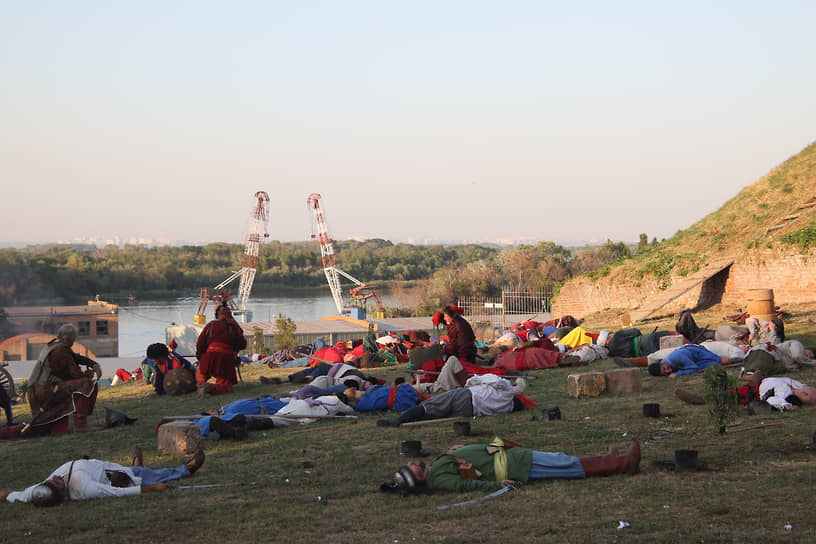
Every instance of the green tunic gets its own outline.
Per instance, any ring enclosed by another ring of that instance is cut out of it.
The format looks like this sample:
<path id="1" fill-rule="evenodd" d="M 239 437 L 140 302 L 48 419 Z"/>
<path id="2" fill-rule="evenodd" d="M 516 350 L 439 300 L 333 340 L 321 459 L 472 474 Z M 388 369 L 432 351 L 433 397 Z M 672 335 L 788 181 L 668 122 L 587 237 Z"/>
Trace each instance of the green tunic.
<path id="1" fill-rule="evenodd" d="M 431 466 L 427 482 L 428 487 L 432 489 L 443 489 L 459 491 L 481 490 L 486 491 L 498 490 L 502 487 L 501 482 L 495 480 L 494 457 L 488 454 L 486 450 L 486 444 L 473 444 L 448 453 L 470 462 L 481 474 L 478 480 L 467 480 L 462 478 L 459 471 L 459 462 L 447 455 L 442 456 L 436 459 Z M 508 469 L 508 479 L 524 483 L 528 481 L 532 460 L 532 449 L 515 447 L 506 450 Z"/>

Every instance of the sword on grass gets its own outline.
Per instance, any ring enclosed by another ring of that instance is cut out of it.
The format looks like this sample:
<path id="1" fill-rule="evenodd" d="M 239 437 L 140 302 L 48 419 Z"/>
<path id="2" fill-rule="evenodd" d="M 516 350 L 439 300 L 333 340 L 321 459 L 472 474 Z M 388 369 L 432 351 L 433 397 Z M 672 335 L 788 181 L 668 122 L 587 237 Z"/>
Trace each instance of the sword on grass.
<path id="1" fill-rule="evenodd" d="M 515 486 L 509 485 L 482 497 L 475 499 L 458 503 L 447 505 L 438 506 L 436 510 L 446 510 L 454 507 L 458 507 L 470 505 L 474 504 L 493 498 L 497 497 L 506 493 L 516 488 Z"/>

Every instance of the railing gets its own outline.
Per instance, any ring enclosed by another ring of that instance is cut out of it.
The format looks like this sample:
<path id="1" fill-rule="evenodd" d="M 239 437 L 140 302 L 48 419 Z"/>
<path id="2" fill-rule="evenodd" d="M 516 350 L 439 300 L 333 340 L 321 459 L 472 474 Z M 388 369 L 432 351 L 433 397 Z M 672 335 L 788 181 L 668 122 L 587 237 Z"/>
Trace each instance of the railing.
<path id="1" fill-rule="evenodd" d="M 535 291 L 505 289 L 500 297 L 463 297 L 458 300 L 458 305 L 464 309 L 464 317 L 472 324 L 490 324 L 497 328 L 508 329 L 512 324 L 545 314 L 550 313 L 550 300 L 551 292 L 548 288 Z"/>

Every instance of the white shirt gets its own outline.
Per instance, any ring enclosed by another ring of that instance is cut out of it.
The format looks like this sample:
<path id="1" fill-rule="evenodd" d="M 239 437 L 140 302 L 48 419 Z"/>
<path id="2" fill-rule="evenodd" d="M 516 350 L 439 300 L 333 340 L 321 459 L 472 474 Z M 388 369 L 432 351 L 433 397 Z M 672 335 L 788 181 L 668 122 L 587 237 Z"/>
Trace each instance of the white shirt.
<path id="1" fill-rule="evenodd" d="M 83 459 L 63 464 L 48 476 L 47 480 L 55 476 L 62 476 L 68 485 L 70 499 L 75 501 L 101 498 L 140 495 L 141 491 L 141 478 L 137 477 L 129 468 L 114 463 L 93 459 Z M 131 485 L 125 488 L 115 487 L 110 484 L 106 471 L 118 471 L 123 472 L 131 478 Z M 41 484 L 37 483 L 20 492 L 10 492 L 6 502 L 30 502 L 31 495 L 33 488 Z M 69 482 L 69 470 L 71 474 Z M 70 468 L 73 462 L 73 469 Z"/>
<path id="2" fill-rule="evenodd" d="M 779 410 L 785 410 L 791 408 L 793 405 L 789 403 L 784 399 L 793 394 L 793 388 L 803 388 L 804 384 L 790 378 L 784 377 L 770 377 L 762 380 L 758 388 L 759 396 L 775 408 Z M 765 395 L 773 389 L 773 395 L 765 399 Z"/>
<path id="3" fill-rule="evenodd" d="M 294 399 L 289 401 L 287 405 L 281 408 L 275 415 L 308 416 L 330 416 L 354 414 L 354 410 L 333 395 L 321 396 L 314 399 Z M 309 424 L 314 423 L 318 419 L 307 417 L 293 420 L 284 418 L 276 418 L 272 416 L 276 426 L 285 426 L 296 422 L 302 424 Z"/>
<path id="4" fill-rule="evenodd" d="M 513 399 L 516 392 L 511 382 L 494 374 L 475 375 L 468 379 L 465 385 L 470 391 L 472 396 L 473 410 L 474 417 L 486 416 L 513 412 Z"/>
<path id="5" fill-rule="evenodd" d="M 716 341 L 710 340 L 701 343 L 700 345 L 709 351 L 721 357 L 728 357 L 733 362 L 743 361 L 747 353 L 740 347 L 725 341 Z"/>

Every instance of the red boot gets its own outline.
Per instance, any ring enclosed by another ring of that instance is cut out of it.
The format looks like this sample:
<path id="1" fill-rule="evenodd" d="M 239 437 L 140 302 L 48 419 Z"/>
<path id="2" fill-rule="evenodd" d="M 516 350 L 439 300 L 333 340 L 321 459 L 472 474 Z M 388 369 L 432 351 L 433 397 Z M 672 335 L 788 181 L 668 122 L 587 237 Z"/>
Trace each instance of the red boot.
<path id="1" fill-rule="evenodd" d="M 73 417 L 74 423 L 74 432 L 91 432 L 104 430 L 104 427 L 88 425 L 87 420 L 87 415 L 83 415 L 78 413 L 74 413 Z"/>
<path id="2" fill-rule="evenodd" d="M 598 477 L 624 473 L 634 474 L 639 471 L 639 462 L 641 457 L 639 444 L 637 440 L 633 439 L 629 452 L 624 456 L 616 456 L 612 455 L 599 457 L 581 458 L 579 459 L 587 477 Z"/>

